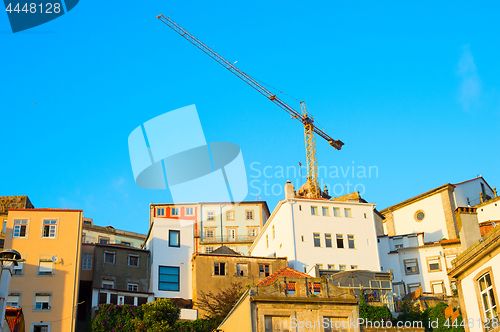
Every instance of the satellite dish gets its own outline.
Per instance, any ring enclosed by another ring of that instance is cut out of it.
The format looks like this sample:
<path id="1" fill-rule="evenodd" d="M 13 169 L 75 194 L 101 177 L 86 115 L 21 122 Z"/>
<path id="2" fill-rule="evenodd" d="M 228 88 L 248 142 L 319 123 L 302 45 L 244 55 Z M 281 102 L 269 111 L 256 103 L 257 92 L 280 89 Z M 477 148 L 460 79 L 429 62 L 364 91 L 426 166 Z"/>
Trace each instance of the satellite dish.
<path id="1" fill-rule="evenodd" d="M 57 256 L 52 256 L 51 260 L 53 261 L 51 262 L 57 263 L 59 259 L 58 258 Z"/>

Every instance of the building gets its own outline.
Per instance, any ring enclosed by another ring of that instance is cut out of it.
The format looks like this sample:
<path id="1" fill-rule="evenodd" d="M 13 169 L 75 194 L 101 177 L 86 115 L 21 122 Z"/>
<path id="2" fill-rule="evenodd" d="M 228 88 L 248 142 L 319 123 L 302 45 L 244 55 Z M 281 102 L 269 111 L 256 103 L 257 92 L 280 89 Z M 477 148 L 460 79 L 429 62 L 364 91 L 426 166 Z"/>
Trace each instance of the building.
<path id="1" fill-rule="evenodd" d="M 8 209 L 33 209 L 34 207 L 26 194 L 21 196 L 0 196 L 0 220 L 2 227 L 0 231 L 0 249 L 3 249 L 7 227 Z"/>
<path id="2" fill-rule="evenodd" d="M 245 292 L 219 327 L 217 331 L 230 332 L 234 331 L 249 332 L 300 331 L 330 332 L 339 330 L 353 332 L 360 331 L 358 323 L 358 301 L 351 290 L 342 289 L 332 285 L 326 278 L 312 278 L 308 275 L 292 269 L 284 267 L 255 286 Z"/>
<path id="3" fill-rule="evenodd" d="M 82 210 L 59 209 L 9 209 L 5 243 L 5 248 L 18 250 L 25 261 L 16 268 L 10 284 L 9 305 L 23 308 L 26 330 L 31 332 L 44 331 L 50 332 L 67 331 L 74 331 L 75 327 L 77 302 L 81 259 L 81 243 L 83 216 Z"/>
<path id="4" fill-rule="evenodd" d="M 464 182 L 453 184 L 448 183 L 419 195 L 379 211 L 384 217 L 384 234 L 392 236 L 423 232 L 424 234 L 425 242 L 433 242 L 445 239 L 456 239 L 458 235 L 457 222 L 455 218 L 454 212 L 457 207 L 462 207 L 473 206 L 488 201 L 497 195 L 494 187 L 493 190 L 481 176 L 475 178 Z"/>
<path id="5" fill-rule="evenodd" d="M 378 253 L 374 204 L 364 203 L 358 195 L 358 199 L 338 200 L 302 198 L 296 198 L 292 182 L 285 185 L 285 200 L 280 201 L 250 249 L 251 256 L 278 257 L 288 257 L 288 266 L 299 271 L 307 271 L 317 265 L 319 269 L 344 270 L 362 269 L 363 270 L 380 271 L 379 257 Z"/>
<path id="6" fill-rule="evenodd" d="M 163 218 L 189 220 L 194 222 L 194 231 L 195 243 L 194 252 L 209 253 L 222 245 L 226 245 L 233 250 L 238 252 L 244 255 L 248 255 L 248 250 L 251 245 L 270 215 L 266 201 L 249 201 L 236 204 L 229 202 L 213 202 L 174 204 L 150 204 L 150 223 L 155 218 Z"/>
<path id="7" fill-rule="evenodd" d="M 144 248 L 150 251 L 151 258 L 150 275 L 150 283 L 149 292 L 153 293 L 155 298 L 168 298 L 173 300 L 181 309 L 181 314 L 180 319 L 187 319 L 189 320 L 197 318 L 197 311 L 192 309 L 192 277 L 191 258 L 194 251 L 195 244 L 194 231 L 194 221 L 177 218 L 153 218 L 144 244 Z"/>
<path id="8" fill-rule="evenodd" d="M 483 236 L 480 235 L 476 209 L 473 208 L 462 212 L 462 221 L 463 229 L 467 231 L 460 234 L 461 242 L 471 244 L 452 262 L 452 266 L 448 273 L 449 277 L 456 281 L 462 314 L 466 322 L 475 322 L 464 326 L 466 332 L 495 332 L 500 331 L 500 327 L 497 323 L 499 318 L 498 309 L 498 296 L 496 280 L 500 279 L 500 227 L 496 226 Z"/>
<path id="9" fill-rule="evenodd" d="M 206 293 L 210 291 L 216 293 L 234 283 L 239 283 L 243 286 L 248 285 L 255 285 L 281 268 L 287 266 L 287 258 L 244 256 L 237 253 L 227 247 L 223 246 L 209 254 L 199 253 L 193 254 L 192 261 L 192 267 L 193 275 L 192 279 L 193 295 L 193 301 L 196 309 L 196 302 L 202 291 Z M 203 312 L 199 310 L 199 317 L 203 317 Z"/>
<path id="10" fill-rule="evenodd" d="M 497 196 L 496 188 L 493 188 L 494 192 L 494 197 L 488 200 L 484 201 L 484 200 L 478 204 L 472 206 L 477 209 L 478 219 L 479 223 L 495 221 L 500 221 L 500 197 Z"/>
<path id="11" fill-rule="evenodd" d="M 104 227 L 95 225 L 93 223 L 93 219 L 89 218 L 84 218 L 83 227 L 83 232 L 82 243 L 101 244 L 120 244 L 137 248 L 141 247 L 146 237 L 146 235 L 133 232 L 116 229 L 112 226 L 108 226 Z"/>
<path id="12" fill-rule="evenodd" d="M 460 239 L 448 240 L 444 240 L 428 243 L 424 243 L 424 233 L 414 233 L 395 236 L 379 236 L 378 241 L 381 270 L 391 272 L 393 277 L 392 285 L 396 300 L 400 300 L 406 295 L 416 290 L 421 286 L 424 293 L 442 296 L 452 296 L 455 285 L 450 283 L 447 273 L 447 269 L 451 267 L 451 261 L 456 258 L 461 251 Z"/>
<path id="13" fill-rule="evenodd" d="M 96 244 L 94 251 L 94 262 L 89 261 L 84 257 L 82 264 L 88 266 L 93 264 L 93 279 L 92 302 L 93 307 L 103 303 L 120 304 L 141 305 L 154 300 L 153 293 L 149 292 L 150 284 L 150 252 L 144 249 L 140 249 L 123 245 L 110 245 Z"/>

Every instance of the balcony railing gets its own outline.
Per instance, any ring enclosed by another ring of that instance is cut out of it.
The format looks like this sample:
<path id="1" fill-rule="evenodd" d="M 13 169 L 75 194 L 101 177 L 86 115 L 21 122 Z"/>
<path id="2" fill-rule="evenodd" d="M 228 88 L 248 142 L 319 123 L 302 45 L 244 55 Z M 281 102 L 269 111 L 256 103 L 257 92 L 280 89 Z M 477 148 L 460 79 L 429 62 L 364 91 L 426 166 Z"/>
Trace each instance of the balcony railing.
<path id="1" fill-rule="evenodd" d="M 239 235 L 237 236 L 215 236 L 211 237 L 203 236 L 201 238 L 201 242 L 206 243 L 221 243 L 242 242 L 253 242 L 257 236 Z"/>

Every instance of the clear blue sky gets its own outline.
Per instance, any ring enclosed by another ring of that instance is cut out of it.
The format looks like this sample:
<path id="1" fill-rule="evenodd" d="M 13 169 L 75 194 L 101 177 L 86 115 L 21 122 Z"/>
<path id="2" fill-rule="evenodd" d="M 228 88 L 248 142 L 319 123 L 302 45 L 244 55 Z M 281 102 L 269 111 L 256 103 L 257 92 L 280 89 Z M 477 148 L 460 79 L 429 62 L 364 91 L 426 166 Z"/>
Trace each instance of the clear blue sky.
<path id="1" fill-rule="evenodd" d="M 317 137 L 318 164 L 328 167 L 327 183 L 347 193 L 347 181 L 365 192 L 363 197 L 381 209 L 448 182 L 460 182 L 482 174 L 491 186 L 500 186 L 499 164 L 500 84 L 500 35 L 498 31 L 499 2 L 491 1 L 473 5 L 466 2 L 427 2 L 265 1 L 209 1 L 95 2 L 82 0 L 72 11 L 53 21 L 25 32 L 11 34 L 6 12 L 0 13 L 1 77 L 0 102 L 2 153 L 0 159 L 0 195 L 28 195 L 36 207 L 79 207 L 97 224 L 147 233 L 149 202 L 171 202 L 170 192 L 141 189 L 135 185 L 128 153 L 127 139 L 132 130 L 142 123 L 165 112 L 196 103 L 207 141 L 233 142 L 241 147 L 250 181 L 263 192 L 265 179 L 277 191 L 294 174 L 255 178 L 258 172 L 252 169 L 279 171 L 279 167 L 296 166 L 305 161 L 302 125 L 219 65 L 158 20 L 157 14 L 169 16 L 245 72 L 307 103 L 317 122 L 332 136 L 346 142 L 341 151 L 337 151 Z M 272 210 L 283 195 L 266 195 L 251 186 L 247 199 L 264 198 Z M 357 166 L 373 166 L 371 178 L 361 178 Z M 341 173 L 354 164 L 356 175 Z M 300 108 L 296 100 L 284 98 L 290 105 Z M 340 170 L 336 179 L 331 172 L 335 165 Z"/>

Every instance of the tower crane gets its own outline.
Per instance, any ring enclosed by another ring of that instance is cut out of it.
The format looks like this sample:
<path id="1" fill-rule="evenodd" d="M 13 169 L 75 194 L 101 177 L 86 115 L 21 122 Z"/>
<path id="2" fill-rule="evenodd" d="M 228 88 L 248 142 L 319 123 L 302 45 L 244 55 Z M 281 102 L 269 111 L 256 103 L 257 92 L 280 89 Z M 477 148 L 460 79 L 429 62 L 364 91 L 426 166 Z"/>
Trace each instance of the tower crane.
<path id="1" fill-rule="evenodd" d="M 309 187 L 309 193 L 306 195 L 311 198 L 320 198 L 320 191 L 318 177 L 318 170 L 315 143 L 315 133 L 327 141 L 332 146 L 339 151 L 344 144 L 342 141 L 333 139 L 321 129 L 314 125 L 314 121 L 312 116 L 308 112 L 304 101 L 300 102 L 301 109 L 300 113 L 287 104 L 278 97 L 252 78 L 217 53 L 190 33 L 168 17 L 158 14 L 157 18 L 187 40 L 235 75 L 241 79 L 267 98 L 281 108 L 291 115 L 292 118 L 298 120 L 303 124 L 304 128 L 305 143 L 307 160 L 307 179 Z"/>

